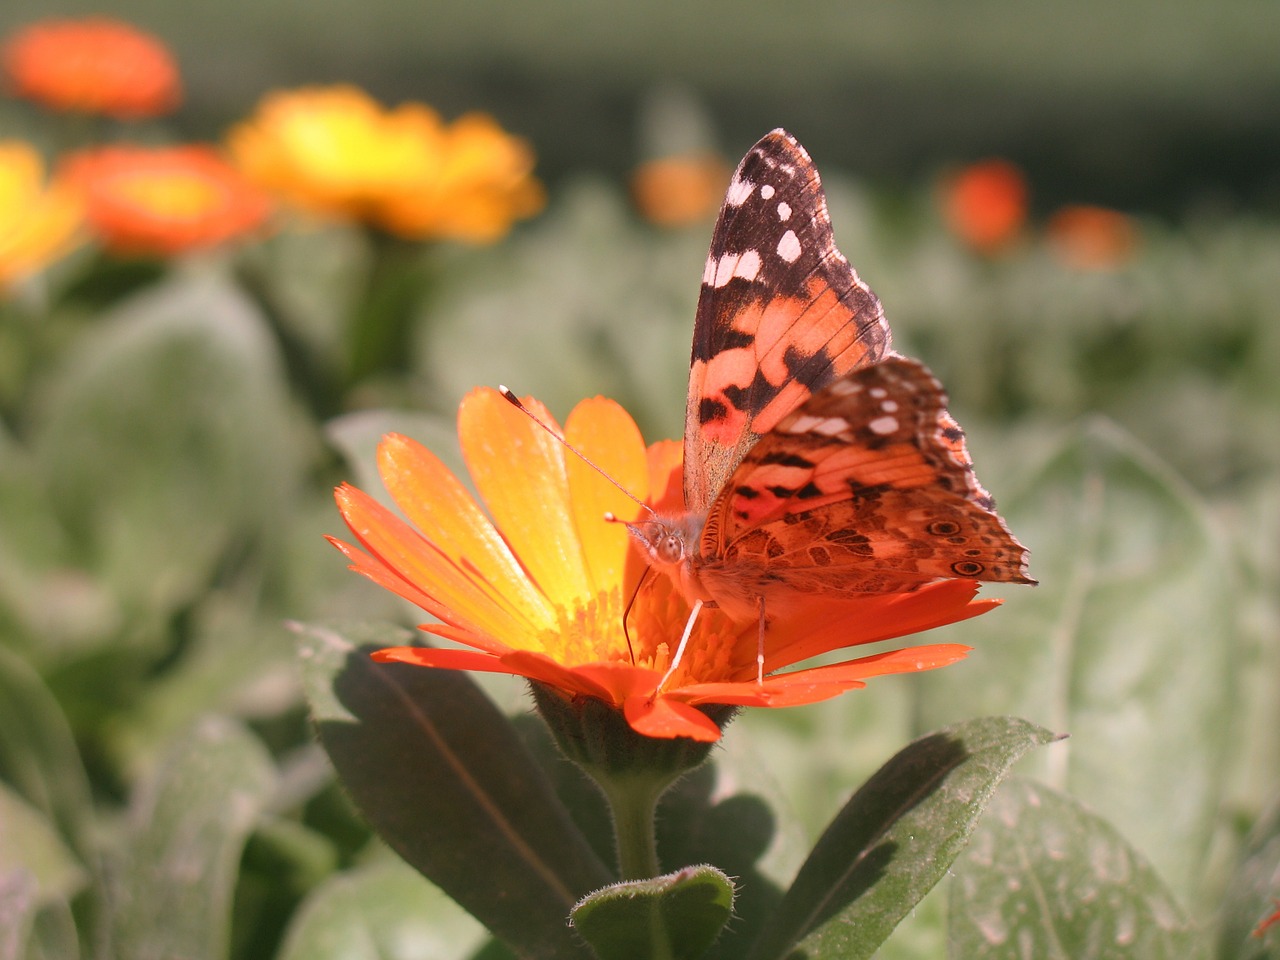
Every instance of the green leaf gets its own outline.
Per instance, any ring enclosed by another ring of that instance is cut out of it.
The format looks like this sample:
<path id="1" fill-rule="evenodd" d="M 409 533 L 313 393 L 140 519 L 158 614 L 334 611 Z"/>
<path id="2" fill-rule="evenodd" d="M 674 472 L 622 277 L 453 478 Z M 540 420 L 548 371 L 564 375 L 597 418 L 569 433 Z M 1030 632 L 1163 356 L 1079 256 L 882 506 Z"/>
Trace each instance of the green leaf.
<path id="1" fill-rule="evenodd" d="M 26 803 L 13 791 L 0 782 L 0 876 L 10 876 L 22 871 L 29 873 L 37 883 L 37 899 L 41 902 L 57 897 L 69 899 L 86 884 L 87 876 L 85 870 L 64 843 L 48 820 L 38 811 Z"/>
<path id="2" fill-rule="evenodd" d="M 976 719 L 921 738 L 898 753 L 855 793 L 815 846 L 750 955 L 755 960 L 778 958 L 863 958 L 871 956 L 913 906 L 939 881 L 963 848 L 985 804 L 1009 767 L 1031 747 L 1051 742 L 1055 735 L 1017 718 Z"/>
<path id="3" fill-rule="evenodd" d="M 599 956 L 611 960 L 653 960 L 658 957 L 673 960 L 695 960 L 706 952 L 732 915 L 734 899 L 734 885 L 724 873 L 708 864 L 686 868 L 657 878 L 614 884 L 588 895 L 575 907 L 572 915 L 574 928 L 596 951 Z"/>
<path id="4" fill-rule="evenodd" d="M 238 724 L 224 718 L 209 717 L 176 742 L 132 803 L 129 855 L 116 896 L 113 920 L 115 955 L 123 957 L 183 957 L 189 960 L 215 960 L 227 956 L 231 905 L 244 842 L 275 786 L 274 769 L 262 744 Z"/>
<path id="5" fill-rule="evenodd" d="M 1280 908 L 1280 825 L 1280 798 L 1276 798 L 1267 813 L 1255 824 L 1224 897 L 1218 941 L 1218 956 L 1235 960 L 1260 960 L 1280 956 L 1280 923 L 1274 924 L 1260 936 L 1252 935 L 1262 922 Z"/>
<path id="6" fill-rule="evenodd" d="M 122 303 L 79 340 L 52 382 L 32 427 L 33 452 L 56 508 L 78 552 L 76 562 L 111 585 L 131 623 L 130 640 L 145 641 L 147 616 L 157 623 L 198 596 L 231 550 L 272 535 L 288 512 L 300 469 L 300 449 L 290 415 L 278 354 L 260 315 L 244 297 L 214 277 L 189 274 Z"/>
<path id="7" fill-rule="evenodd" d="M 93 813 L 90 786 L 70 727 L 56 700 L 35 672 L 21 659 L 0 647 L 0 775 L 55 827 L 83 863 L 96 873 L 98 841 L 93 837 Z"/>
<path id="8" fill-rule="evenodd" d="M 959 960 L 1019 960 L 1028 956 L 1047 960 L 1123 960 L 1185 960 L 1205 954 L 1180 906 L 1149 864 L 1107 822 L 1085 810 L 1071 798 L 1031 781 L 1013 778 L 998 791 L 963 857 L 955 864 L 950 903 L 950 956 Z"/>
<path id="9" fill-rule="evenodd" d="M 1187 897 L 1202 878 L 1201 865 L 1224 791 L 1224 769 L 1235 748 L 1232 718 L 1240 714 L 1234 571 L 1220 532 L 1206 508 L 1171 471 L 1112 423 L 1094 420 L 1071 432 L 1018 496 L 1001 505 L 1011 527 L 1029 547 L 1039 588 L 1004 589 L 1005 605 L 998 611 L 948 630 L 948 638 L 976 646 L 966 663 L 921 678 L 920 707 L 924 723 L 948 722 L 978 712 L 1012 713 L 1071 735 L 1066 748 L 1044 753 L 1036 766 L 1049 783 L 1098 811 L 1149 857 L 1174 890 Z M 1161 797 L 1160 816 L 1150 815 L 1153 797 Z"/>
<path id="10" fill-rule="evenodd" d="M 588 956 L 567 927 L 566 919 L 577 899 L 613 880 L 557 798 L 544 772 L 534 763 L 509 722 L 468 678 L 457 672 L 372 662 L 368 650 L 410 642 L 411 633 L 384 625 L 300 626 L 304 682 L 320 737 L 349 793 L 371 824 L 395 851 L 525 957 Z"/>
<path id="11" fill-rule="evenodd" d="M 332 877 L 309 896 L 291 922 L 278 960 L 414 960 L 421 957 L 464 958 L 488 938 L 482 926 L 414 870 L 399 861 L 381 863 Z"/>

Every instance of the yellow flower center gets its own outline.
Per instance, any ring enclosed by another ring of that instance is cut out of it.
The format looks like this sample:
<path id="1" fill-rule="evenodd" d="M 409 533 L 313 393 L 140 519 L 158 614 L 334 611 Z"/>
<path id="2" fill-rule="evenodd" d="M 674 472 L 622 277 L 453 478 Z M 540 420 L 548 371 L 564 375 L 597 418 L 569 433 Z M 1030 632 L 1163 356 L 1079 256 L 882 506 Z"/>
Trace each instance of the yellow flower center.
<path id="1" fill-rule="evenodd" d="M 622 630 L 623 603 L 620 589 L 616 587 L 599 593 L 584 604 L 571 607 L 556 606 L 557 623 L 554 627 L 542 631 L 537 640 L 538 648 L 559 662 L 569 666 L 615 660 L 629 661 L 626 639 Z"/>

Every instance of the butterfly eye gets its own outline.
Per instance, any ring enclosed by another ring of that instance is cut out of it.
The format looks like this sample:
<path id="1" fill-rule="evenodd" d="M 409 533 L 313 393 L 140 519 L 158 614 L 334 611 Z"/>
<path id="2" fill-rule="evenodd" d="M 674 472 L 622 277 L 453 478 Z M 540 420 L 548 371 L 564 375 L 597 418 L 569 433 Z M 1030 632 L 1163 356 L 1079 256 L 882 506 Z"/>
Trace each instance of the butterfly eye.
<path id="1" fill-rule="evenodd" d="M 682 539 L 674 534 L 669 534 L 657 544 L 657 556 L 664 563 L 677 563 L 683 559 L 684 547 Z"/>

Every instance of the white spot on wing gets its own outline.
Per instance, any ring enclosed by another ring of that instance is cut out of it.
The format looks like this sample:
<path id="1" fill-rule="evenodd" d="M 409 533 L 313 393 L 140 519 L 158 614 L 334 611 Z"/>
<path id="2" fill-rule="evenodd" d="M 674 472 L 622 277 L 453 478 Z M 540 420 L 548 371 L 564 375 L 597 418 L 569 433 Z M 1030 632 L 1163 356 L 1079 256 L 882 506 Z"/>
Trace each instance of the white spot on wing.
<path id="1" fill-rule="evenodd" d="M 886 415 L 875 419 L 868 423 L 868 428 L 874 433 L 880 436 L 890 435 L 898 430 L 898 422 L 895 417 Z"/>
<path id="2" fill-rule="evenodd" d="M 777 213 L 780 220 L 784 222 L 788 221 L 792 213 L 792 208 L 785 202 L 780 202 L 777 207 Z"/>
<path id="3" fill-rule="evenodd" d="M 704 272 L 704 282 L 714 288 L 722 288 L 735 278 L 751 281 L 755 280 L 762 266 L 761 256 L 754 250 L 747 250 L 740 254 L 726 253 L 717 261 L 709 260 Z"/>
<path id="4" fill-rule="evenodd" d="M 762 264 L 760 254 L 754 250 L 746 250 L 739 257 L 737 265 L 734 270 L 734 276 L 750 281 L 754 280 L 758 274 Z"/>
<path id="5" fill-rule="evenodd" d="M 817 434 L 830 437 L 840 435 L 848 430 L 849 424 L 845 419 L 838 417 L 828 418 L 809 415 L 798 417 L 785 431 L 795 434 Z"/>
<path id="6" fill-rule="evenodd" d="M 761 197 L 766 200 L 770 199 L 774 196 L 775 190 L 771 184 L 766 184 L 761 187 Z"/>
<path id="7" fill-rule="evenodd" d="M 747 200 L 754 189 L 754 184 L 750 181 L 735 178 L 731 183 L 727 192 L 725 200 L 726 205 L 734 207 L 739 206 Z"/>
<path id="8" fill-rule="evenodd" d="M 892 400 L 885 400 L 880 405 L 881 409 L 884 413 L 891 414 L 895 412 L 900 408 L 897 402 Z"/>
<path id="9" fill-rule="evenodd" d="M 789 230 L 782 235 L 777 247 L 777 253 L 782 259 L 789 263 L 795 262 L 801 254 L 802 248 L 796 234 Z"/>

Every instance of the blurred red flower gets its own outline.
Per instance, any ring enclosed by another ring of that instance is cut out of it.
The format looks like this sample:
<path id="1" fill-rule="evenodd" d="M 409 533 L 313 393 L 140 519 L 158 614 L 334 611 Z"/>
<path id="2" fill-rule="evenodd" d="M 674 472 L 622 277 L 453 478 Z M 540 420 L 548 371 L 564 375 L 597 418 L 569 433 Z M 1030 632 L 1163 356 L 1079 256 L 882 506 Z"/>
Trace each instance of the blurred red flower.
<path id="1" fill-rule="evenodd" d="M 64 172 L 70 182 L 82 193 L 87 221 L 110 250 L 121 253 L 168 255 L 213 246 L 249 233 L 261 226 L 272 208 L 265 194 L 249 182 L 210 147 L 189 145 L 155 148 L 132 146 L 100 148 L 73 154 L 64 161 Z"/>
<path id="2" fill-rule="evenodd" d="M 10 92 L 52 109 L 105 115 L 125 120 L 164 114 L 175 108 L 182 98 L 177 68 L 169 50 L 159 39 L 124 22 L 106 18 L 89 18 L 80 20 L 49 19 L 29 25 L 11 36 L 0 51 L 0 58 Z"/>
<path id="3" fill-rule="evenodd" d="M 1066 265 L 1080 269 L 1106 269 L 1118 266 L 1129 260 L 1136 250 L 1139 238 L 1137 228 L 1131 218 L 1121 212 L 1096 206 L 1074 205 L 1061 208 L 1050 219 L 1046 227 L 1046 240 L 1052 252 Z"/>
<path id="4" fill-rule="evenodd" d="M 944 219 L 951 231 L 969 246 L 982 253 L 994 253 L 1007 246 L 1019 235 L 1027 217 L 1029 191 L 1024 174 L 1016 165 L 1001 159 L 990 159 L 969 166 L 945 179 L 940 188 L 940 203 Z"/>

